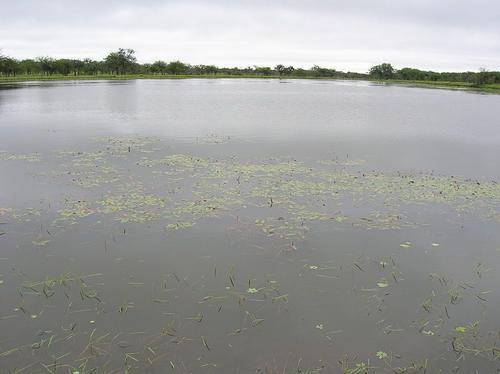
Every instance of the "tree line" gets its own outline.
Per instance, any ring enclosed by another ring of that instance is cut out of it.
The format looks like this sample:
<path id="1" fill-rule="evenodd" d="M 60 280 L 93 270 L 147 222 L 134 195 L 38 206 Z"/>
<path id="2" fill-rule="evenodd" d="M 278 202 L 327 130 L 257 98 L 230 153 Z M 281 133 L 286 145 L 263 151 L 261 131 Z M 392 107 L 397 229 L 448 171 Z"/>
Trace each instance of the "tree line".
<path id="1" fill-rule="evenodd" d="M 116 51 L 109 53 L 104 59 L 99 61 L 91 59 L 57 59 L 49 57 L 39 57 L 35 59 L 26 59 L 20 60 L 0 54 L 0 76 L 33 75 L 62 75 L 66 76 L 95 75 L 122 75 L 126 74 L 149 75 L 213 75 L 281 77 L 301 77 L 351 79 L 408 80 L 433 81 L 466 82 L 476 84 L 500 83 L 500 71 L 487 71 L 482 69 L 478 72 L 441 72 L 425 71 L 413 68 L 404 68 L 397 70 L 389 62 L 374 66 L 366 73 L 345 72 L 330 68 L 321 67 L 316 65 L 309 69 L 297 68 L 280 64 L 274 67 L 260 66 L 254 66 L 243 68 L 218 67 L 214 65 L 190 65 L 177 60 L 169 62 L 159 60 L 155 62 L 142 64 L 138 63 L 133 49 L 120 48 Z"/>

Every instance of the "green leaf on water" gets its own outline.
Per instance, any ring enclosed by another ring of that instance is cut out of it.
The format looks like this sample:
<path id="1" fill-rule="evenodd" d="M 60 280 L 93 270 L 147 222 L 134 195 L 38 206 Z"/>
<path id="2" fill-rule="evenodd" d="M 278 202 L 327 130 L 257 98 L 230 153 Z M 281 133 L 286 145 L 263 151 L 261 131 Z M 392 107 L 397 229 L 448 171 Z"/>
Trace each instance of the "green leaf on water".
<path id="1" fill-rule="evenodd" d="M 167 230 L 168 229 L 175 230 L 180 230 L 189 228 L 193 226 L 195 224 L 192 222 L 175 222 L 177 223 L 173 223 L 166 225 Z"/>
<path id="2" fill-rule="evenodd" d="M 382 351 L 378 351 L 376 354 L 377 358 L 382 359 L 380 360 L 387 358 L 388 355 L 386 355 L 388 354 Z"/>
<path id="3" fill-rule="evenodd" d="M 388 287 L 388 283 L 385 281 L 381 281 L 377 283 L 378 287 L 383 288 L 384 288 Z"/>
<path id="4" fill-rule="evenodd" d="M 461 333 L 466 333 L 467 329 L 466 327 L 462 326 L 457 326 L 455 329 L 456 332 Z"/>
<path id="5" fill-rule="evenodd" d="M 38 246 L 43 246 L 47 245 L 50 241 L 51 240 L 42 240 L 38 241 L 34 240 L 33 242 L 32 240 L 32 244 Z"/>

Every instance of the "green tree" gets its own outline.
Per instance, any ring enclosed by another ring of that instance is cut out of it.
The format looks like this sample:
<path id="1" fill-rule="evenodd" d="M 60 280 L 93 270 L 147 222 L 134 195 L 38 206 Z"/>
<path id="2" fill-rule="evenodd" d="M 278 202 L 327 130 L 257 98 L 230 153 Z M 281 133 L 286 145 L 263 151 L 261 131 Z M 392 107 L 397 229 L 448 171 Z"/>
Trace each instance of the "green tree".
<path id="1" fill-rule="evenodd" d="M 74 60 L 66 59 L 58 59 L 53 62 L 53 65 L 56 73 L 64 75 L 69 75 L 74 69 Z"/>
<path id="2" fill-rule="evenodd" d="M 135 51 L 132 49 L 127 49 L 119 48 L 119 50 L 115 52 L 111 52 L 104 60 L 106 65 L 111 72 L 117 74 L 123 74 L 132 72 L 135 66 L 136 62 Z"/>
<path id="3" fill-rule="evenodd" d="M 382 64 L 374 66 L 369 70 L 369 74 L 372 78 L 379 79 L 390 79 L 394 77 L 395 71 L 395 70 L 391 64 L 387 63 L 382 63 Z"/>
<path id="4" fill-rule="evenodd" d="M 285 67 L 284 65 L 280 64 L 278 64 L 275 68 L 275 69 L 278 73 L 280 77 L 284 75 L 291 75 L 295 69 L 293 66 L 291 66 Z"/>
<path id="5" fill-rule="evenodd" d="M 254 66 L 254 70 L 256 74 L 265 76 L 269 76 L 272 75 L 272 69 L 269 67 L 264 67 Z"/>
<path id="6" fill-rule="evenodd" d="M 397 71 L 396 75 L 398 79 L 407 80 L 425 80 L 427 76 L 426 72 L 418 69 L 412 68 L 404 68 Z"/>
<path id="7" fill-rule="evenodd" d="M 482 85 L 495 82 L 494 74 L 492 74 L 487 70 L 484 68 L 480 68 L 479 72 L 474 75 L 473 82 L 474 84 L 479 86 Z"/>
<path id="8" fill-rule="evenodd" d="M 191 69 L 192 73 L 197 74 L 207 75 L 208 74 L 217 74 L 219 70 L 217 66 L 213 65 L 198 65 L 191 67 Z"/>
<path id="9" fill-rule="evenodd" d="M 317 65 L 314 65 L 311 69 L 313 76 L 318 77 L 334 77 L 336 74 L 336 70 L 334 69 L 323 68 Z"/>
<path id="10" fill-rule="evenodd" d="M 5 75 L 15 75 L 19 73 L 20 71 L 20 66 L 18 61 L 13 58 L 6 56 L 0 54 L 0 74 Z"/>
<path id="11" fill-rule="evenodd" d="M 36 74 L 40 73 L 41 71 L 40 65 L 34 60 L 32 59 L 27 59 L 20 61 L 19 65 L 20 67 L 21 73 L 29 75 Z"/>
<path id="12" fill-rule="evenodd" d="M 83 70 L 85 65 L 84 61 L 76 59 L 74 59 L 73 61 L 72 59 L 72 64 L 73 74 L 75 75 L 79 75 Z"/>
<path id="13" fill-rule="evenodd" d="M 185 64 L 180 61 L 176 60 L 178 61 L 173 61 L 168 64 L 166 68 L 166 72 L 170 74 L 181 75 L 181 74 L 185 74 L 187 73 L 189 69 L 189 65 Z"/>
<path id="14" fill-rule="evenodd" d="M 302 68 L 297 68 L 293 71 L 293 75 L 298 77 L 302 77 L 311 76 L 310 71 L 306 70 Z"/>
<path id="15" fill-rule="evenodd" d="M 53 58 L 47 57 L 38 57 L 37 59 L 37 63 L 38 63 L 43 74 L 50 75 L 54 74 L 56 71 L 55 61 Z"/>
<path id="16" fill-rule="evenodd" d="M 81 71 L 85 74 L 92 75 L 96 75 L 103 70 L 102 64 L 104 63 L 87 58 L 82 61 L 82 66 Z"/>
<path id="17" fill-rule="evenodd" d="M 154 73 L 163 74 L 165 74 L 167 71 L 167 66 L 166 62 L 158 60 L 159 61 L 154 62 L 150 67 L 150 71 Z"/>

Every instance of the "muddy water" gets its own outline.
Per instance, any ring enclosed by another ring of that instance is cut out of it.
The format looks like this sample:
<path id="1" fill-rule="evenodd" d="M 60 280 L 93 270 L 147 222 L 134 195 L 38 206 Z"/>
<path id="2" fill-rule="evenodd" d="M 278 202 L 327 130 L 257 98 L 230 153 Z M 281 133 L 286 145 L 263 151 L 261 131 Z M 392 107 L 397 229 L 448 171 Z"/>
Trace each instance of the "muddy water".
<path id="1" fill-rule="evenodd" d="M 0 372 L 49 373 L 418 373 L 493 373 L 499 368 L 500 300 L 500 210 L 499 127 L 500 97 L 463 92 L 373 85 L 361 82 L 231 80 L 32 83 L 0 86 Z"/>

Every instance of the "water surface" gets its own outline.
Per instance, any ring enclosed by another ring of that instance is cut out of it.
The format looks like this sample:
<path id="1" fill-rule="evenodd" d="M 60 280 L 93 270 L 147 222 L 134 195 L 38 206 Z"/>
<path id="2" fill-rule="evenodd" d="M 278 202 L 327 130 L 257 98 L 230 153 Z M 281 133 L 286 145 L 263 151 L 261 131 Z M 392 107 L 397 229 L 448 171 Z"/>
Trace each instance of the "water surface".
<path id="1" fill-rule="evenodd" d="M 43 373 L 358 373 L 492 373 L 499 368 L 500 311 L 499 155 L 500 141 L 500 97 L 466 92 L 374 85 L 359 81 L 193 80 L 88 81 L 0 85 L 0 372 Z"/>

